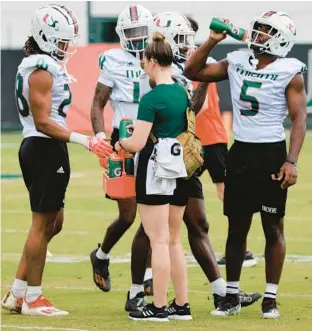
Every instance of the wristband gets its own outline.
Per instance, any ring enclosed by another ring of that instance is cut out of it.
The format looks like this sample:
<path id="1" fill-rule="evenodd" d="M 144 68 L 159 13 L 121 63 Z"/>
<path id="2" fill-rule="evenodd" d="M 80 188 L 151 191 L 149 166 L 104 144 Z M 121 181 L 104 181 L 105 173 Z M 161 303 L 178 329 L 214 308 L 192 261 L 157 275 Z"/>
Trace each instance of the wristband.
<path id="1" fill-rule="evenodd" d="M 295 166 L 296 167 L 297 167 L 297 163 L 292 161 L 287 158 L 286 158 L 285 162 L 289 163 Z"/>
<path id="2" fill-rule="evenodd" d="M 70 136 L 69 142 L 70 141 L 72 143 L 76 143 L 85 146 L 87 149 L 88 147 L 88 136 L 84 135 L 74 132 L 72 132 Z"/>
<path id="3" fill-rule="evenodd" d="M 96 132 L 96 137 L 101 140 L 106 138 L 106 134 L 103 132 L 98 132 L 97 134 Z"/>

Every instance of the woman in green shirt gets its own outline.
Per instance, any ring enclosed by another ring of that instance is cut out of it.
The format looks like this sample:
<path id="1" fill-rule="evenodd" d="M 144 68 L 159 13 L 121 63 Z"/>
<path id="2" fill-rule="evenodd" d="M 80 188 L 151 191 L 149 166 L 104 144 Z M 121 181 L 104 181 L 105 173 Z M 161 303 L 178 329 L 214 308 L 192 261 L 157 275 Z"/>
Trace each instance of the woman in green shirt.
<path id="1" fill-rule="evenodd" d="M 146 306 L 143 310 L 130 313 L 128 318 L 138 320 L 165 321 L 169 318 L 187 320 L 192 318 L 188 301 L 187 271 L 183 250 L 180 239 L 180 229 L 184 210 L 188 200 L 187 190 L 185 188 L 186 181 L 182 178 L 175 179 L 175 190 L 170 194 L 148 194 L 155 189 L 147 184 L 156 180 L 149 175 L 149 162 L 157 158 L 155 154 L 154 145 L 149 138 L 151 132 L 159 141 L 158 146 L 162 141 L 167 148 L 169 143 L 174 142 L 168 149 L 168 160 L 170 160 L 170 167 L 182 162 L 183 170 L 178 177 L 185 177 L 185 168 L 181 151 L 181 146 L 175 138 L 187 128 L 186 112 L 188 105 L 188 99 L 185 90 L 171 79 L 171 66 L 173 59 L 171 47 L 162 34 L 156 32 L 153 36 L 153 40 L 148 44 L 144 52 L 144 69 L 149 76 L 156 84 L 153 90 L 143 96 L 139 105 L 137 121 L 131 137 L 120 139 L 114 147 L 117 151 L 123 148 L 130 152 L 139 152 L 137 167 L 136 188 L 136 197 L 140 215 L 144 229 L 149 238 L 152 251 L 152 263 L 154 294 L 154 303 Z M 168 282 L 171 274 L 176 296 L 168 310 L 167 303 Z"/>

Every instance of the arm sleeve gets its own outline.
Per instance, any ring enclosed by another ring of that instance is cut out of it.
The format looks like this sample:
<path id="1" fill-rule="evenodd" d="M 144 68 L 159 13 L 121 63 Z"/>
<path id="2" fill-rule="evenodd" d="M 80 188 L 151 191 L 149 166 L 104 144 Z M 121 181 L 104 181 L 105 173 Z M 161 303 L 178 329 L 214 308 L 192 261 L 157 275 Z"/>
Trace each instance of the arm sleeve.
<path id="1" fill-rule="evenodd" d="M 156 109 L 154 106 L 149 94 L 147 94 L 143 96 L 140 102 L 138 110 L 138 114 L 137 119 L 140 120 L 148 122 L 153 123 L 154 121 L 156 110 Z"/>
<path id="2" fill-rule="evenodd" d="M 113 64 L 110 58 L 105 55 L 105 53 L 103 53 L 99 58 L 99 66 L 101 70 L 100 75 L 97 81 L 111 88 L 113 88 L 115 84 L 114 77 L 113 73 L 112 73 L 111 69 L 113 66 Z"/>

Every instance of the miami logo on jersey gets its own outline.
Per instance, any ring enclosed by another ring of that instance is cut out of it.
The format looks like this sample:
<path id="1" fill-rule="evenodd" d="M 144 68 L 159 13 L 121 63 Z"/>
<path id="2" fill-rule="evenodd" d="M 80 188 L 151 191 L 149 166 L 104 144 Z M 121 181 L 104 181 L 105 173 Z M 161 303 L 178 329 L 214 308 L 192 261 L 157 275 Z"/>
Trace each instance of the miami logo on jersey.
<path id="1" fill-rule="evenodd" d="M 141 70 L 126 70 L 126 74 L 127 78 L 139 78 L 141 75 Z"/>
<path id="2" fill-rule="evenodd" d="M 277 74 L 264 74 L 253 72 L 251 72 L 242 68 L 239 66 L 237 66 L 236 71 L 237 72 L 241 75 L 243 76 L 250 77 L 258 78 L 263 79 L 267 79 L 271 80 L 276 81 L 279 75 Z"/>

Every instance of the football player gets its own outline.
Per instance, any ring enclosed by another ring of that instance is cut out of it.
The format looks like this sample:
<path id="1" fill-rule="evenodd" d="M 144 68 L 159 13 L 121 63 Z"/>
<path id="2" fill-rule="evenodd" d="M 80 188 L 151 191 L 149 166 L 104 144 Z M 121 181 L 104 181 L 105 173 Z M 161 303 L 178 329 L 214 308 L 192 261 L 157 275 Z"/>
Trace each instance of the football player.
<path id="1" fill-rule="evenodd" d="M 23 128 L 23 134 L 24 138 L 19 149 L 19 159 L 24 181 L 29 193 L 29 197 L 32 214 L 32 222 L 17 271 L 15 280 L 11 289 L 2 300 L 2 307 L 6 309 L 27 315 L 56 316 L 68 315 L 67 311 L 55 308 L 42 294 L 41 286 L 48 242 L 61 231 L 64 217 L 64 202 L 66 189 L 70 178 L 70 165 L 66 142 L 71 142 L 83 145 L 100 157 L 108 156 L 112 151 L 111 146 L 103 140 L 69 131 L 66 127 L 66 114 L 71 102 L 71 93 L 69 85 L 71 78 L 66 69 L 66 64 L 70 56 L 76 52 L 76 41 L 78 37 L 78 23 L 76 17 L 66 6 L 56 5 L 47 5 L 37 10 L 31 22 L 31 35 L 26 42 L 24 48 L 25 56 L 18 68 L 16 79 L 16 103 Z"/>
<path id="2" fill-rule="evenodd" d="M 152 18 L 151 13 L 144 7 L 140 5 L 129 5 L 119 15 L 116 28 L 116 31 L 120 39 L 121 48 L 112 49 L 103 53 L 99 58 L 100 74 L 95 91 L 91 109 L 91 119 L 94 132 L 100 139 L 105 138 L 103 114 L 105 105 L 109 101 L 114 111 L 113 122 L 113 131 L 111 137 L 111 143 L 113 147 L 119 139 L 119 126 L 120 120 L 124 117 L 130 117 L 134 122 L 137 116 L 138 106 L 140 99 L 140 76 L 143 70 L 140 65 L 148 36 L 148 26 L 149 22 Z M 121 199 L 117 201 L 119 213 L 117 218 L 107 229 L 104 239 L 99 248 L 92 251 L 90 257 L 93 269 L 93 278 L 96 285 L 103 291 L 109 291 L 111 287 L 109 269 L 109 255 L 110 251 L 132 224 L 134 222 L 137 208 L 135 199 Z M 105 164 L 105 159 L 100 161 Z"/>
<path id="3" fill-rule="evenodd" d="M 246 249 L 246 241 L 254 212 L 260 212 L 265 238 L 266 287 L 262 305 L 262 317 L 276 319 L 280 317 L 276 303 L 276 296 L 285 256 L 284 219 L 288 187 L 295 185 L 297 178 L 297 170 L 296 166 L 305 135 L 306 127 L 306 95 L 303 76 L 307 66 L 295 58 L 285 58 L 294 45 L 296 34 L 296 25 L 288 14 L 277 11 L 267 11 L 252 21 L 248 39 L 249 52 L 237 51 L 229 53 L 226 59 L 212 64 L 206 64 L 206 60 L 213 48 L 226 37 L 226 32 L 211 32 L 208 40 L 195 52 L 186 65 L 184 72 L 189 79 L 212 82 L 228 79 L 230 84 L 234 116 L 233 131 L 235 141 L 229 152 L 226 167 L 224 203 L 224 213 L 228 218 L 229 226 L 226 250 L 227 296 L 211 314 L 218 316 L 226 316 L 240 313 L 241 306 L 238 297 L 238 292 L 241 269 Z M 291 120 L 290 144 L 287 153 L 283 122 L 288 113 Z"/>

